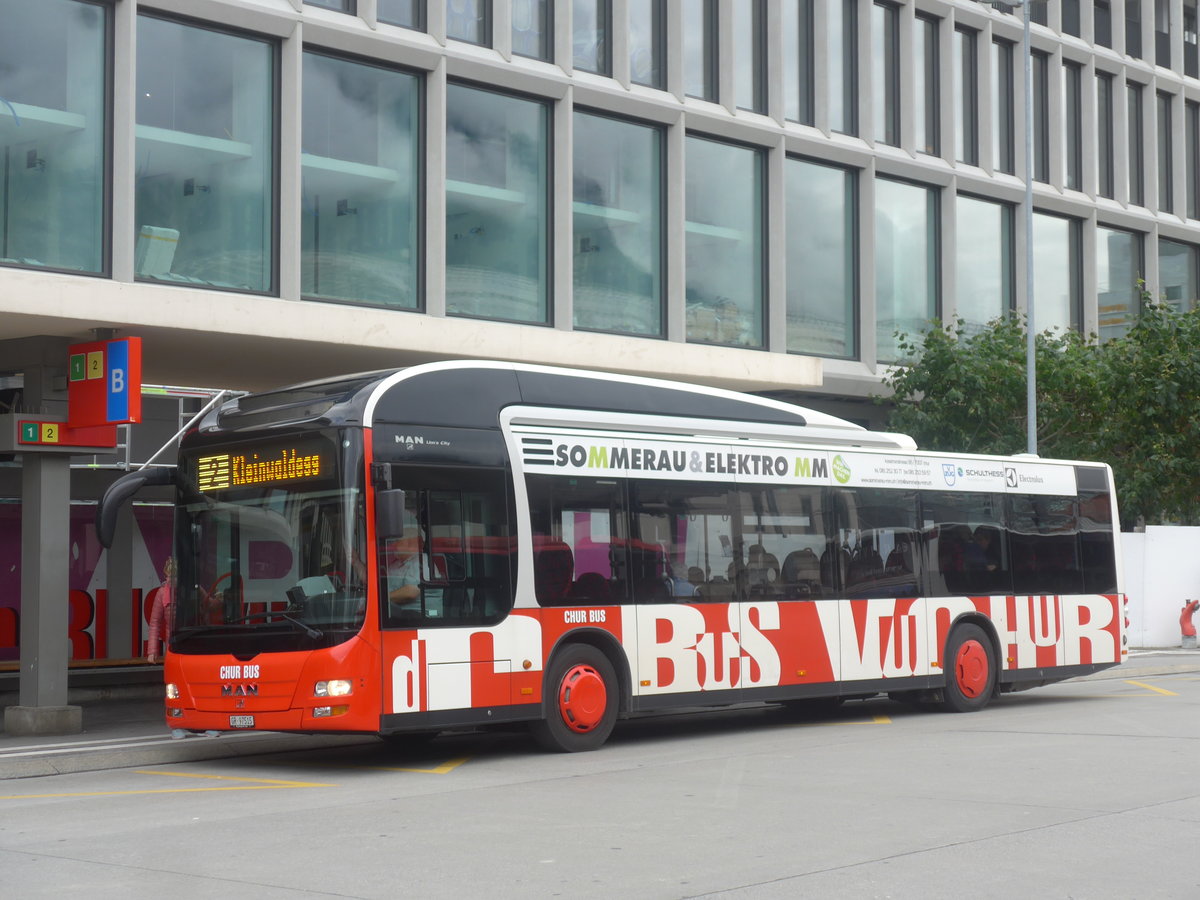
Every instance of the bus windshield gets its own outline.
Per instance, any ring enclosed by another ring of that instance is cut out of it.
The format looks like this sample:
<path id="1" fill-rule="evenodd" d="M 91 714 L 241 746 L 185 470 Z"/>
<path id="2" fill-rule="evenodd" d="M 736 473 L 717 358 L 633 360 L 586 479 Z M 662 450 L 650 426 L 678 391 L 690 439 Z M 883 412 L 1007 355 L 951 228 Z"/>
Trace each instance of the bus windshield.
<path id="1" fill-rule="evenodd" d="M 179 577 L 172 650 L 179 653 L 251 653 L 330 646 L 351 638 L 363 625 L 366 606 L 365 527 L 361 474 L 361 445 L 355 434 L 330 432 L 287 439 L 206 447 L 188 452 L 181 463 L 182 483 L 176 525 Z"/>

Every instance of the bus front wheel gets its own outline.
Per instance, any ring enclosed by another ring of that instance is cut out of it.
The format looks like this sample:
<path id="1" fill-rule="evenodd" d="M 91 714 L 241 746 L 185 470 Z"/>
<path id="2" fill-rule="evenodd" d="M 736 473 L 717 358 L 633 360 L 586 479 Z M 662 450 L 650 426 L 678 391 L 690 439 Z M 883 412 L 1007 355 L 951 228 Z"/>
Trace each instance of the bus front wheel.
<path id="1" fill-rule="evenodd" d="M 948 640 L 944 660 L 946 683 L 943 693 L 943 709 L 954 712 L 972 712 L 984 708 L 990 700 L 994 691 L 997 676 L 994 649 L 991 641 L 982 628 L 973 624 L 961 624 L 953 630 Z"/>
<path id="2" fill-rule="evenodd" d="M 555 656 L 544 680 L 543 718 L 531 725 L 533 736 L 542 747 L 551 751 L 572 752 L 593 750 L 603 745 L 611 733 L 618 714 L 618 691 L 616 675 L 611 663 L 601 651 L 589 645 L 574 644 L 565 648 Z"/>

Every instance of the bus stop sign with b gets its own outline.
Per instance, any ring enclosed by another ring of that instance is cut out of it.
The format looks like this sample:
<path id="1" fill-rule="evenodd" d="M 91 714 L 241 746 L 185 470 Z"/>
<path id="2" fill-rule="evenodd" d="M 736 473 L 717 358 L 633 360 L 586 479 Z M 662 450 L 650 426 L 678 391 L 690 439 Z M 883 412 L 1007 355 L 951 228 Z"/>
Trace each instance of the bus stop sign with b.
<path id="1" fill-rule="evenodd" d="M 99 341 L 69 346 L 68 405 L 68 426 L 75 427 L 108 426 L 140 422 L 141 418 L 141 338 L 132 337 L 119 340 Z"/>
<path id="2" fill-rule="evenodd" d="M 66 422 L 59 416 L 25 413 L 0 414 L 0 453 L 93 454 L 112 450 L 117 444 L 117 425 L 141 422 L 141 338 L 129 338 L 72 345 L 68 348 L 67 413 Z"/>

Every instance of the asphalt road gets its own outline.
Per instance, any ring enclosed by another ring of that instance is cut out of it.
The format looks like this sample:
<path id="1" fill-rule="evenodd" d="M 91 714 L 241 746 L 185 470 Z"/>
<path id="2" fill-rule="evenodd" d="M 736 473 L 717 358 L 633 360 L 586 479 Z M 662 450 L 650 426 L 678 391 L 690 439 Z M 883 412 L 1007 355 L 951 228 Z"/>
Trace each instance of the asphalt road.
<path id="1" fill-rule="evenodd" d="M 1194 861 L 1200 830 L 1200 674 L 1179 666 L 1115 670 L 1114 677 L 1073 682 L 1001 698 L 981 714 L 920 713 L 886 701 L 853 702 L 825 719 L 799 719 L 775 707 L 706 712 L 621 723 L 609 745 L 596 753 L 544 754 L 521 732 L 445 736 L 405 754 L 376 741 L 277 746 L 217 759 L 181 760 L 0 780 L 0 897 L 114 897 L 487 897 L 782 898 L 1200 898 L 1200 874 Z"/>

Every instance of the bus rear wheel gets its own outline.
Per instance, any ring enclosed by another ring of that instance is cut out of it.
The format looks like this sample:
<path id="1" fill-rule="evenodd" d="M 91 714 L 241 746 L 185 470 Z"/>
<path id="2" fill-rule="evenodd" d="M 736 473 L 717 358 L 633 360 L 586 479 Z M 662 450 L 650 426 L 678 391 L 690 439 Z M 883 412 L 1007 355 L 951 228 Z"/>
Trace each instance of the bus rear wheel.
<path id="1" fill-rule="evenodd" d="M 616 675 L 611 663 L 601 651 L 589 645 L 574 644 L 565 648 L 554 657 L 544 680 L 543 718 L 530 726 L 534 738 L 545 749 L 562 752 L 574 752 L 594 750 L 603 745 L 611 733 L 618 714 L 618 691 Z"/>
<path id="2" fill-rule="evenodd" d="M 994 691 L 997 676 L 994 649 L 991 641 L 981 627 L 973 624 L 962 624 L 955 628 L 948 639 L 944 659 L 946 682 L 943 692 L 943 709 L 954 712 L 973 712 L 984 708 L 990 700 Z"/>

